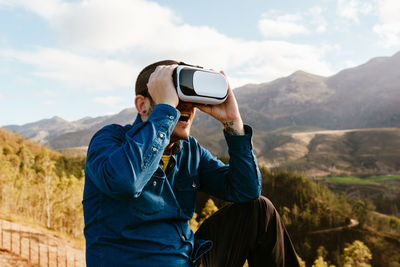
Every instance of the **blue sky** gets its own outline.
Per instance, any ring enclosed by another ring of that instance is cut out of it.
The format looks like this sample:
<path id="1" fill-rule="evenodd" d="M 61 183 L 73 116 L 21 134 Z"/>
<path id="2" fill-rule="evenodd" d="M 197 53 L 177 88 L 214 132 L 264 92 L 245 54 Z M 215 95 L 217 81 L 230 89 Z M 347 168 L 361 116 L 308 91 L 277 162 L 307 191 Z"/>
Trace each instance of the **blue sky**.
<path id="1" fill-rule="evenodd" d="M 144 66 L 160 59 L 174 59 L 225 71 L 233 88 L 249 83 L 261 83 L 289 75 L 298 69 L 325 76 L 330 76 L 343 69 L 359 65 L 376 56 L 390 56 L 400 50 L 400 0 L 377 0 L 263 1 L 223 0 L 219 1 L 137 0 L 0 0 L 0 125 L 22 124 L 56 116 L 69 120 L 76 120 L 86 116 L 97 116 L 116 113 L 125 108 L 133 106 L 135 80 L 138 73 Z"/>

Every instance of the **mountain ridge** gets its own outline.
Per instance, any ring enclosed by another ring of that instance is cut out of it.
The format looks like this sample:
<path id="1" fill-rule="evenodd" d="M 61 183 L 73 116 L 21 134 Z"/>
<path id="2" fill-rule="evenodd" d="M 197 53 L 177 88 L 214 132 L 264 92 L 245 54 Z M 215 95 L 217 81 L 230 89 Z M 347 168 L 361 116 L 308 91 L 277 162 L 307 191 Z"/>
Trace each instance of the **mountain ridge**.
<path id="1" fill-rule="evenodd" d="M 334 75 L 327 77 L 316 75 L 299 70 L 286 77 L 282 77 L 266 83 L 244 85 L 234 89 L 243 121 L 254 128 L 254 143 L 259 147 L 265 147 L 264 143 L 270 143 L 269 148 L 277 147 L 285 153 L 289 153 L 290 149 L 306 149 L 290 141 L 294 138 L 287 133 L 287 128 L 306 130 L 310 129 L 333 130 L 339 131 L 349 129 L 392 128 L 400 128 L 400 73 L 396 70 L 400 69 L 400 52 L 390 57 L 376 57 L 361 65 L 340 71 Z M 5 126 L 27 137 L 33 138 L 47 144 L 54 149 L 62 149 L 87 146 L 93 134 L 102 127 L 108 124 L 115 123 L 123 125 L 132 123 L 137 115 L 135 108 L 122 109 L 118 114 L 102 116 L 93 118 L 86 117 L 71 123 L 56 117 L 20 126 Z M 192 126 L 192 135 L 196 137 L 200 143 L 216 154 L 226 155 L 226 145 L 224 141 L 220 123 L 204 113 L 198 112 Z M 267 154 L 273 152 L 258 149 Z M 265 155 L 266 162 L 272 160 Z M 391 165 L 393 171 L 397 165 Z M 339 143 L 347 141 L 338 139 Z M 265 156 L 259 154 L 261 159 Z M 278 135 L 275 131 L 281 131 Z"/>
<path id="2" fill-rule="evenodd" d="M 391 57 L 376 57 L 358 66 L 342 70 L 334 75 L 327 77 L 316 75 L 299 70 L 286 77 L 282 77 L 266 83 L 244 85 L 234 90 L 244 120 L 259 130 L 272 130 L 292 125 L 307 125 L 329 129 L 344 129 L 378 127 L 400 127 L 400 75 L 397 71 L 400 67 L 400 51 Z M 22 125 L 8 125 L 4 127 L 44 143 L 51 143 L 52 139 L 67 133 L 94 128 L 100 128 L 108 123 L 118 123 L 123 124 L 132 123 L 136 115 L 135 108 L 122 109 L 118 114 L 101 116 L 93 118 L 87 117 L 70 122 L 56 116 L 46 119 Z M 200 123 L 201 125 L 215 127 L 216 123 L 211 123 L 200 114 L 200 119 L 208 124 Z"/>

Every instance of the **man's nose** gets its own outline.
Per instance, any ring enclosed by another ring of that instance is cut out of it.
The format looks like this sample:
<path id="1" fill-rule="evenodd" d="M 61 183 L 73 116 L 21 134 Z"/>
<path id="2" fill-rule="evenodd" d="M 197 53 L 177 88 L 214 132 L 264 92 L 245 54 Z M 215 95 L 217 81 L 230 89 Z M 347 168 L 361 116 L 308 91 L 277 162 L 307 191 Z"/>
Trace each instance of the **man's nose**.
<path id="1" fill-rule="evenodd" d="M 188 102 L 180 101 L 178 107 L 182 108 L 183 109 L 188 110 L 194 108 L 194 104 L 190 102 Z"/>

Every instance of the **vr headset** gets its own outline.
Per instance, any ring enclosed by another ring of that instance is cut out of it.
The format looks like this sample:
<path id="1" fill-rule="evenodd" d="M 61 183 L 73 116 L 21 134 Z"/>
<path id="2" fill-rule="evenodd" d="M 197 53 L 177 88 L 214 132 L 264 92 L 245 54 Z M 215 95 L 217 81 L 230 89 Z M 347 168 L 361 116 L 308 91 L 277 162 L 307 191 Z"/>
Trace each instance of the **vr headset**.
<path id="1" fill-rule="evenodd" d="M 179 99 L 183 101 L 188 102 L 213 105 L 222 103 L 226 100 L 228 93 L 228 82 L 223 74 L 210 70 L 206 70 L 199 67 L 184 65 L 179 65 L 173 72 L 173 79 Z"/>

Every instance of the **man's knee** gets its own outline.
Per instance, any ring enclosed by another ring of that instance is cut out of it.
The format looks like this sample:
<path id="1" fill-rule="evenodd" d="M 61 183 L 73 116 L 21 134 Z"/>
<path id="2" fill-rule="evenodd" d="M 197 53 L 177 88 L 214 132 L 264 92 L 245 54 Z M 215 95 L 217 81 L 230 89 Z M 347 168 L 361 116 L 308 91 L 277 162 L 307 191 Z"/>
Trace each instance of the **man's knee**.
<path id="1" fill-rule="evenodd" d="M 261 195 L 257 200 L 261 206 L 264 206 L 268 208 L 268 209 L 275 210 L 275 207 L 271 201 L 266 197 Z"/>
<path id="2" fill-rule="evenodd" d="M 272 213 L 276 210 L 275 207 L 271 201 L 266 197 L 261 195 L 260 197 L 254 200 L 247 202 L 245 202 L 247 207 L 245 208 L 249 208 L 266 210 L 269 212 L 267 213 Z"/>
<path id="3" fill-rule="evenodd" d="M 263 196 L 260 196 L 260 197 L 254 200 L 249 201 L 240 203 L 235 203 L 230 206 L 229 209 L 233 212 L 237 214 L 240 214 L 244 216 L 257 217 L 263 217 L 267 216 L 268 217 L 273 216 L 278 213 L 277 212 L 272 202 L 267 198 Z"/>

